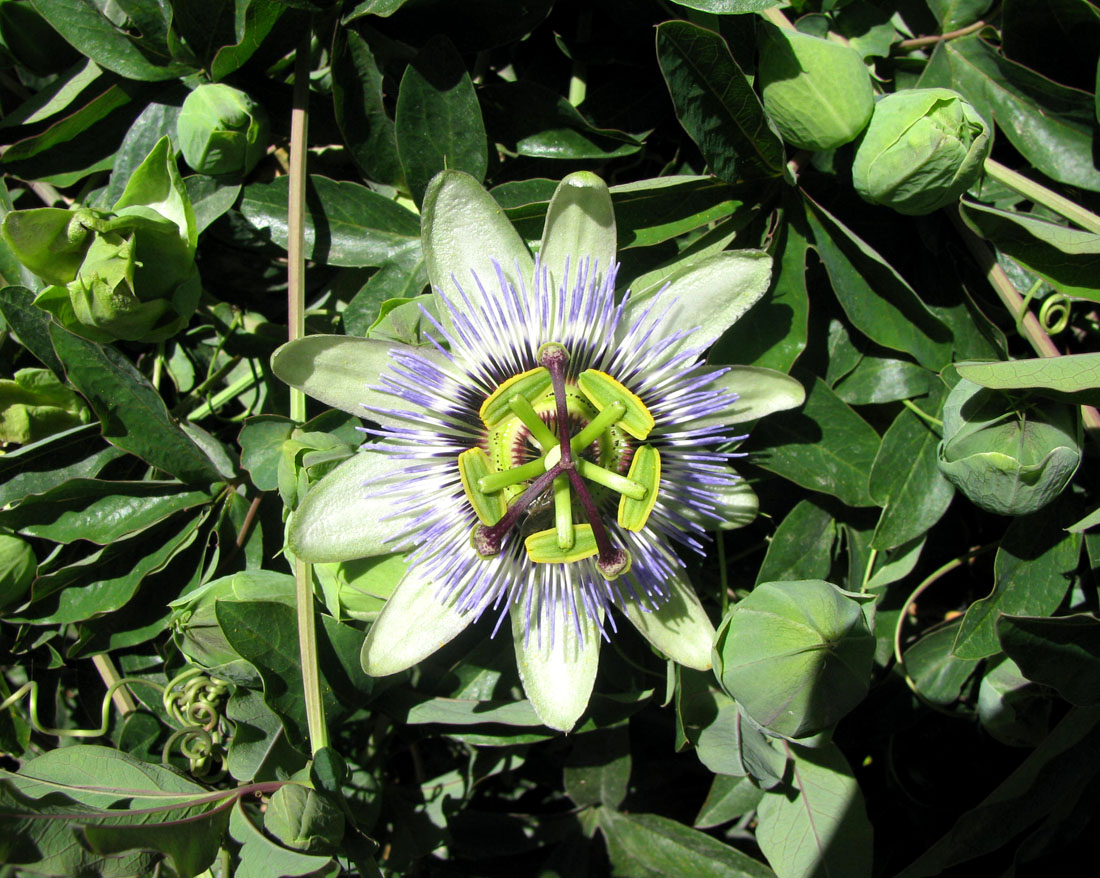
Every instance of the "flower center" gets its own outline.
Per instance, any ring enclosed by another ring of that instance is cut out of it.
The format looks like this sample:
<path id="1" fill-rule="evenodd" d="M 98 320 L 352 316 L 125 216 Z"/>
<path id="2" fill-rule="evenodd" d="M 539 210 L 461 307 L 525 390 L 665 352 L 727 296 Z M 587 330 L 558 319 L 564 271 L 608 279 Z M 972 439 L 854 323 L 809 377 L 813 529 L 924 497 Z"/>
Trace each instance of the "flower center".
<path id="1" fill-rule="evenodd" d="M 645 439 L 655 422 L 643 402 L 610 375 L 596 370 L 583 371 L 573 383 L 566 380 L 567 349 L 559 343 L 548 343 L 539 350 L 539 367 L 509 378 L 486 399 L 478 413 L 486 429 L 488 453 L 478 446 L 459 455 L 458 462 L 463 489 L 480 522 L 474 529 L 471 542 L 480 556 L 487 559 L 500 553 L 505 535 L 517 526 L 532 524 L 523 543 L 530 560 L 536 563 L 572 563 L 595 555 L 598 570 L 609 580 L 623 574 L 631 567 L 628 551 L 613 544 L 601 518 L 600 507 L 605 500 L 618 493 L 617 523 L 625 530 L 638 531 L 645 525 L 655 503 L 660 480 L 660 456 L 655 446 L 635 444 Z M 540 520 L 552 517 L 553 528 L 534 530 Z M 575 523 L 578 512 L 588 521 Z"/>

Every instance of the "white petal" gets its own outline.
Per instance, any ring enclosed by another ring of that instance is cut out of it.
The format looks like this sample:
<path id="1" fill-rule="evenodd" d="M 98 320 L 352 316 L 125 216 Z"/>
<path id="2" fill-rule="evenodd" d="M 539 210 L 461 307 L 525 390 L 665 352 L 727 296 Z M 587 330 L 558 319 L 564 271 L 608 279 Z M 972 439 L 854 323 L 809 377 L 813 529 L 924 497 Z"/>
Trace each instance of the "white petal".
<path id="1" fill-rule="evenodd" d="M 533 624 L 526 643 L 527 614 L 524 603 L 512 604 L 510 612 L 518 669 L 524 689 L 541 721 L 549 727 L 566 732 L 570 731 L 587 707 L 597 672 L 601 637 L 599 625 L 582 611 L 579 619 L 583 638 L 578 637 L 572 616 L 558 615 L 552 645 L 548 624 L 542 625 L 540 645 L 538 628 Z"/>
<path id="2" fill-rule="evenodd" d="M 384 676 L 394 674 L 411 667 L 436 651 L 462 632 L 473 621 L 474 611 L 459 612 L 455 607 L 455 599 L 444 601 L 438 597 L 435 584 L 419 577 L 414 566 L 404 577 L 372 626 L 361 650 L 361 664 L 365 672 L 373 676 Z"/>
<path id="3" fill-rule="evenodd" d="M 753 421 L 770 414 L 798 407 L 805 401 L 805 390 L 799 382 L 780 372 L 766 368 L 749 366 L 730 366 L 729 371 L 714 379 L 713 388 L 734 392 L 739 396 L 728 408 L 711 415 L 692 420 L 689 426 L 693 429 L 715 425 L 730 425 Z"/>
<path id="4" fill-rule="evenodd" d="M 670 598 L 657 609 L 647 612 L 634 602 L 628 602 L 624 608 L 624 613 L 637 629 L 654 647 L 679 664 L 703 671 L 711 669 L 715 630 L 693 589 L 680 575 L 675 575 L 666 582 L 671 592 Z"/>
<path id="5" fill-rule="evenodd" d="M 571 277 L 575 279 L 580 260 L 587 258 L 592 261 L 600 277 L 606 276 L 609 267 L 614 263 L 617 245 L 615 216 L 608 188 L 600 178 L 588 171 L 571 173 L 561 181 L 549 204 L 540 249 L 540 265 L 548 270 L 552 289 L 557 290 L 561 284 L 571 282 L 565 275 L 565 266 L 568 259 Z"/>

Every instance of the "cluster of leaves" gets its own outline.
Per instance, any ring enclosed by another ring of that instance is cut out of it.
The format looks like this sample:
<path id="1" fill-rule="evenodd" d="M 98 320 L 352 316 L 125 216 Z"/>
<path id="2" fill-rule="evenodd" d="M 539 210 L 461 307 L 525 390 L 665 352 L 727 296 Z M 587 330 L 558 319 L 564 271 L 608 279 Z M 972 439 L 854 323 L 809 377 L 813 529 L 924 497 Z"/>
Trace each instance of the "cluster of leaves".
<path id="1" fill-rule="evenodd" d="M 4 655 L 0 717 L 0 860 L 32 875 L 130 875 L 485 874 L 747 875 L 935 875 L 977 858 L 991 874 L 1066 860 L 1097 820 L 1100 653 L 1095 471 L 1066 463 L 1061 448 L 1080 453 L 1082 404 L 1096 405 L 1100 233 L 1097 152 L 1100 11 L 1090 0 L 797 0 L 781 12 L 803 32 L 855 50 L 881 93 L 948 87 L 970 102 L 993 134 L 992 159 L 959 205 L 913 218 L 861 201 L 851 183 L 855 142 L 810 154 L 785 143 L 759 96 L 758 52 L 779 16 L 773 0 L 345 0 L 128 0 L 0 0 L 0 144 L 3 148 L 0 335 L 0 633 Z M 574 169 L 593 169 L 611 184 L 624 275 L 657 286 L 671 269 L 732 247 L 766 248 L 776 265 L 769 293 L 713 347 L 709 362 L 758 365 L 794 374 L 808 391 L 804 408 L 763 421 L 738 450 L 765 515 L 688 562 L 699 596 L 721 627 L 715 675 L 671 667 L 626 629 L 605 649 L 595 698 L 572 736 L 550 734 L 523 698 L 508 642 L 481 623 L 407 674 L 371 680 L 358 664 L 364 631 L 405 569 L 400 556 L 316 567 L 317 652 L 331 747 L 310 754 L 292 571 L 281 554 L 285 513 L 360 443 L 359 420 L 319 408 L 298 424 L 268 360 L 287 333 L 288 149 L 294 91 L 310 94 L 306 232 L 308 330 L 420 342 L 425 273 L 418 210 L 430 177 L 447 166 L 482 180 L 527 241 L 537 243 L 555 183 Z M 224 131 L 194 149 L 206 173 L 177 159 L 209 112 L 181 115 L 189 92 L 225 82 L 268 112 L 272 147 L 226 171 Z M 966 379 L 996 401 L 976 414 L 950 392 Z M 1054 468 L 1039 507 L 1015 503 Z"/>

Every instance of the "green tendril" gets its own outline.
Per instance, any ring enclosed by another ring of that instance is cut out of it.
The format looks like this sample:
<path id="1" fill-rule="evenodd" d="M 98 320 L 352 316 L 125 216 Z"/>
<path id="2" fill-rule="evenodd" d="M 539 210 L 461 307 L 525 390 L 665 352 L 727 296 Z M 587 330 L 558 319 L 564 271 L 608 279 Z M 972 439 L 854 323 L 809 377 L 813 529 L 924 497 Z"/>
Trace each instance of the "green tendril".
<path id="1" fill-rule="evenodd" d="M 1053 336 L 1061 333 L 1068 327 L 1071 315 L 1072 303 L 1066 296 L 1058 293 L 1049 296 L 1043 301 L 1040 307 L 1038 316 L 1040 324 L 1046 333 Z"/>
<path id="2" fill-rule="evenodd" d="M 109 726 L 112 696 L 120 687 L 140 684 L 153 687 L 162 692 L 165 688 L 161 684 L 140 678 L 122 678 L 109 686 L 102 700 L 101 711 L 101 725 L 94 729 L 59 729 L 47 727 L 40 722 L 38 715 L 38 699 L 39 687 L 38 682 L 33 680 L 26 683 L 0 703 L 0 711 L 17 704 L 26 694 L 28 697 L 28 720 L 33 730 L 41 734 L 60 737 L 81 738 L 99 737 L 107 733 Z"/>

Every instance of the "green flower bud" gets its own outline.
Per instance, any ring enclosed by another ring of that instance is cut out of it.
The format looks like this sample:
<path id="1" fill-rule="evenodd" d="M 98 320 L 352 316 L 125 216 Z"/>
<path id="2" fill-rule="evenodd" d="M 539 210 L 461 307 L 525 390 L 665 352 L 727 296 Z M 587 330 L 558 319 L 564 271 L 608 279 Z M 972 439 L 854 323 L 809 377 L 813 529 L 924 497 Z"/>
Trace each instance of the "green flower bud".
<path id="1" fill-rule="evenodd" d="M 1018 405 L 1004 394 L 962 379 L 950 393 L 944 407 L 943 438 L 938 449 L 938 464 L 945 476 L 978 507 L 997 514 L 1018 516 L 1032 513 L 1052 502 L 1071 480 L 1081 460 L 1081 429 L 1075 408 L 1066 404 L 1044 400 L 1032 400 Z"/>
<path id="2" fill-rule="evenodd" d="M 20 443 L 32 442 L 90 421 L 91 415 L 83 400 L 48 370 L 37 368 L 27 368 L 16 371 L 12 379 L 0 379 L 0 441 Z"/>
<path id="3" fill-rule="evenodd" d="M 219 600 L 234 601 L 260 600 L 273 601 L 295 606 L 296 588 L 293 576 L 269 571 L 251 571 L 234 574 L 214 580 L 197 590 L 169 604 L 174 611 L 171 621 L 174 641 L 181 652 L 191 663 L 208 670 L 217 676 L 244 686 L 259 687 L 261 680 L 251 664 L 239 656 L 228 643 L 217 622 L 215 603 Z"/>
<path id="4" fill-rule="evenodd" d="M 758 73 L 764 107 L 785 141 L 798 148 L 817 151 L 835 148 L 855 139 L 867 124 L 873 110 L 873 94 L 870 76 L 859 53 L 850 47 L 793 30 L 768 25 L 764 29 Z"/>
<path id="5" fill-rule="evenodd" d="M 34 301 L 37 306 L 51 313 L 63 327 L 97 341 L 160 341 L 173 335 L 185 326 L 198 304 L 202 286 L 193 260 L 197 238 L 194 214 L 168 138 L 164 136 L 132 174 L 123 194 L 111 212 L 83 207 L 72 210 L 48 208 L 9 212 L 4 219 L 0 233 L 18 260 L 49 284 Z"/>
<path id="6" fill-rule="evenodd" d="M 315 853 L 330 853 L 338 848 L 343 838 L 345 829 L 345 817 L 339 806 L 328 797 L 310 788 L 292 783 L 281 787 L 273 794 L 264 815 L 264 829 L 289 848 Z"/>
<path id="7" fill-rule="evenodd" d="M 224 84 L 204 84 L 187 95 L 177 122 L 178 141 L 186 163 L 198 173 L 209 175 L 237 174 L 243 176 L 249 173 L 266 152 L 268 141 L 268 121 L 266 112 L 245 93 Z"/>
<path id="8" fill-rule="evenodd" d="M 904 215 L 926 214 L 956 201 L 976 179 L 991 148 L 991 131 L 977 111 L 956 92 L 942 88 L 902 90 L 886 96 L 877 103 L 868 128 L 857 149 L 852 169 L 854 186 L 865 201 L 890 207 Z"/>
<path id="9" fill-rule="evenodd" d="M 37 566 L 37 560 L 30 545 L 18 537 L 7 534 L 0 534 L 0 608 L 19 602 L 25 595 L 35 577 Z"/>
<path id="10" fill-rule="evenodd" d="M 825 581 L 810 580 L 763 583 L 734 606 L 717 632 L 714 669 L 724 689 L 738 702 L 744 712 L 763 728 L 785 738 L 803 738 L 830 728 L 862 700 L 868 691 L 875 648 L 871 619 L 874 604 L 863 595 L 848 593 Z"/>

